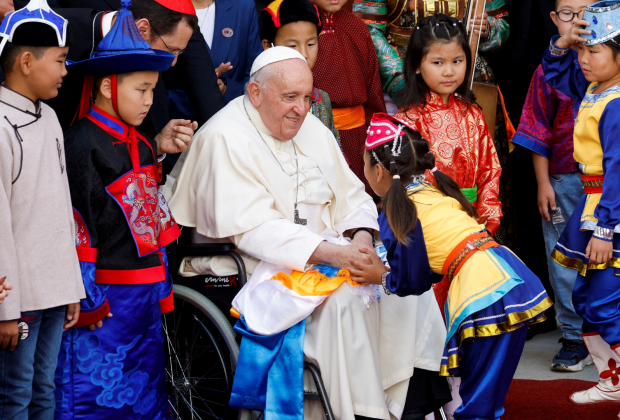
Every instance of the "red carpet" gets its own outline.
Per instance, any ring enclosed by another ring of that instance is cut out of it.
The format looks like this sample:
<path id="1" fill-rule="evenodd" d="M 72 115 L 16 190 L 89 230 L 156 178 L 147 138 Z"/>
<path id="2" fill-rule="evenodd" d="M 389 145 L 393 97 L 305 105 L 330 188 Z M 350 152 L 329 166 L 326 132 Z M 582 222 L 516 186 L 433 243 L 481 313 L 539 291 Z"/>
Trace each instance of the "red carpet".
<path id="1" fill-rule="evenodd" d="M 620 403 L 602 403 L 590 405 L 575 405 L 569 400 L 569 396 L 574 392 L 587 389 L 595 383 L 580 380 L 564 379 L 549 381 L 523 380 L 514 379 L 512 383 L 507 396 L 505 405 L 506 413 L 501 420 L 618 420 L 617 416 L 620 411 Z"/>

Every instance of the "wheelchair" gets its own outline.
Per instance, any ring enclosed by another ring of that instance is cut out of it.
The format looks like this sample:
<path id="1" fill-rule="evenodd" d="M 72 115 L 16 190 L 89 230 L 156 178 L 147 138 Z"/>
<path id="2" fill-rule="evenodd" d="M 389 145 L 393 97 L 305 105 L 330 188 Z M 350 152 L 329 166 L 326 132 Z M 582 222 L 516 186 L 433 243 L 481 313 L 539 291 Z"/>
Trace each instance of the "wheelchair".
<path id="1" fill-rule="evenodd" d="M 240 410 L 228 406 L 238 357 L 241 338 L 233 329 L 236 319 L 229 315 L 232 300 L 247 280 L 246 268 L 233 243 L 191 243 L 191 228 L 183 228 L 181 237 L 167 248 L 169 267 L 174 283 L 173 289 L 175 310 L 163 316 L 163 329 L 166 352 L 166 372 L 170 413 L 173 420 L 202 420 L 207 419 L 230 420 L 255 420 L 263 418 L 262 413 L 246 410 Z M 238 270 L 236 275 L 221 277 L 206 275 L 183 277 L 178 274 L 180 265 L 185 257 L 206 257 L 225 256 L 234 260 Z M 335 420 L 318 367 L 306 361 L 303 366 L 312 376 L 318 392 L 305 392 L 304 399 L 321 401 L 326 420 Z"/>

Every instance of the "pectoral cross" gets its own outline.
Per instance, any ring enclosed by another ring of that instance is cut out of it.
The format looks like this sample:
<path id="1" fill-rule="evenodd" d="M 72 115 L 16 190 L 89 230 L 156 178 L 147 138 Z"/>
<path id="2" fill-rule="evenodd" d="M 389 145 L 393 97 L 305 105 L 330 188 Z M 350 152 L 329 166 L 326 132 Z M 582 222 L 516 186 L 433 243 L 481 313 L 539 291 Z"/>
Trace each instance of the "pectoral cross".
<path id="1" fill-rule="evenodd" d="M 307 219 L 301 219 L 299 215 L 299 211 L 295 207 L 294 214 L 294 223 L 296 224 L 303 225 L 303 226 L 307 225 Z"/>

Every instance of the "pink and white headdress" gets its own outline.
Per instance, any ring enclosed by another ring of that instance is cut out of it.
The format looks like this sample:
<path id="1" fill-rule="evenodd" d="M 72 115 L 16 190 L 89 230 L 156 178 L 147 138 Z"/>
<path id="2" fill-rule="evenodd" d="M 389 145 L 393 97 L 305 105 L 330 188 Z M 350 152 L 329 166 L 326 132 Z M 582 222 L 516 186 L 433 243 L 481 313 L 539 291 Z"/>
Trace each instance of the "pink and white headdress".
<path id="1" fill-rule="evenodd" d="M 391 149 L 391 153 L 392 157 L 397 157 L 401 154 L 402 140 L 405 134 L 403 129 L 405 126 L 402 122 L 386 113 L 375 113 L 372 118 L 370 125 L 367 131 L 367 138 L 365 144 L 366 149 L 371 151 L 375 159 L 379 164 L 383 166 L 377 156 L 373 149 L 381 145 L 385 147 L 389 147 L 388 143 L 393 142 Z"/>
<path id="2" fill-rule="evenodd" d="M 391 153 L 395 157 L 400 155 L 402 143 L 402 138 L 404 135 L 404 124 L 395 118 L 385 113 L 377 113 L 373 115 L 369 128 L 367 131 L 367 138 L 365 144 L 366 149 L 371 150 L 378 146 L 389 142 L 393 142 Z"/>

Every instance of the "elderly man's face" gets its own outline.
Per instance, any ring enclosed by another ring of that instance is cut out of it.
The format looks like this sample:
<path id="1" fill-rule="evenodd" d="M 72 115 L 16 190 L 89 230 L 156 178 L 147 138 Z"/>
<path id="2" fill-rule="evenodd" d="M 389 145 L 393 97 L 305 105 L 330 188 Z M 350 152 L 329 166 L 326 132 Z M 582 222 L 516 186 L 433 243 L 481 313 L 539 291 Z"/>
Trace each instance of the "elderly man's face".
<path id="1" fill-rule="evenodd" d="M 312 94 L 312 75 L 307 64 L 303 61 L 298 59 L 291 59 L 269 65 L 268 79 L 260 80 L 260 84 L 255 82 L 251 83 L 248 87 L 251 102 L 258 110 L 262 121 L 265 125 L 276 138 L 285 141 L 291 140 L 299 131 L 310 108 L 310 101 Z"/>

